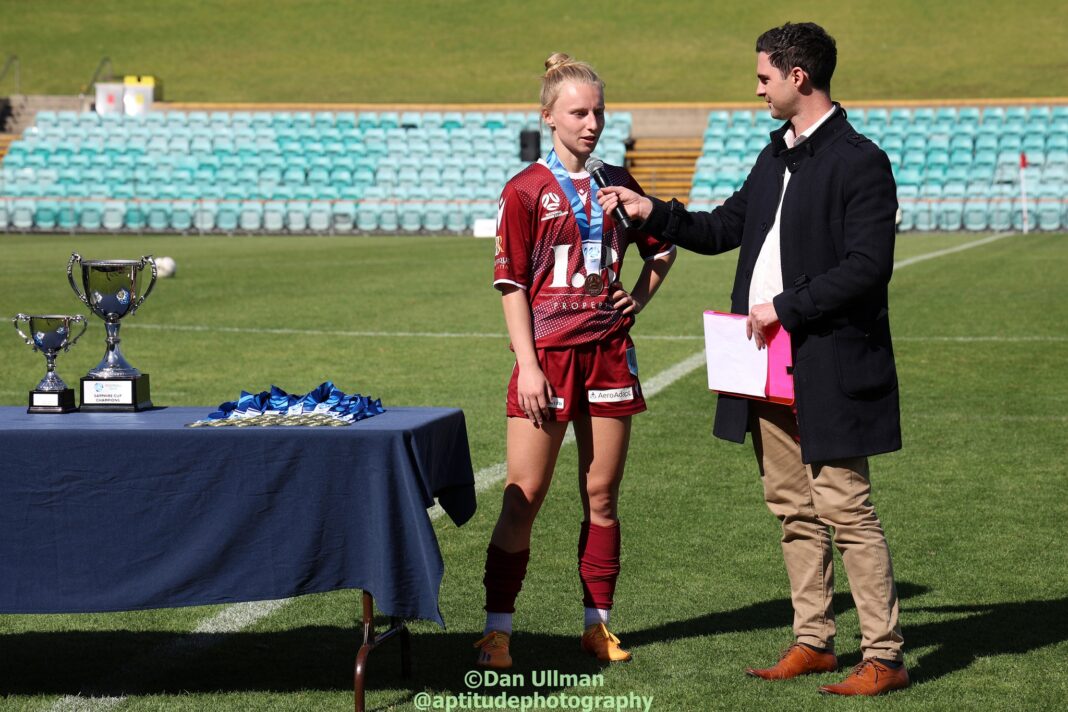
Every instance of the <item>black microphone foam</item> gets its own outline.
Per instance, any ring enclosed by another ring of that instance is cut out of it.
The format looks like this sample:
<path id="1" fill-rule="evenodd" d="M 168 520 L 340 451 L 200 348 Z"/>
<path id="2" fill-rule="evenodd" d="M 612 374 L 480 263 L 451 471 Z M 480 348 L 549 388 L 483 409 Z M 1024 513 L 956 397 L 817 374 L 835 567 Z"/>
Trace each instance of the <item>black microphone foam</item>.
<path id="1" fill-rule="evenodd" d="M 595 156 L 591 155 L 585 163 L 585 168 L 599 187 L 603 188 L 611 185 L 607 178 L 605 168 L 605 164 Z M 614 219 L 618 223 L 625 229 L 630 229 L 633 225 L 631 220 L 621 205 L 617 205 L 612 214 Z"/>

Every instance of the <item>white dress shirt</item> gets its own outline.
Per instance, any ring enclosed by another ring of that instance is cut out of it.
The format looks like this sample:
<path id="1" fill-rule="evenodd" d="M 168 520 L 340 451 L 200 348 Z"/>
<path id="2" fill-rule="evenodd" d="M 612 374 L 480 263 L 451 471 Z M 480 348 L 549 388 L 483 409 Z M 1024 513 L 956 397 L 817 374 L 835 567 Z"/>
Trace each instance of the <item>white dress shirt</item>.
<path id="1" fill-rule="evenodd" d="M 772 302 L 773 298 L 783 291 L 783 287 L 780 246 L 780 227 L 783 198 L 792 175 L 788 169 L 784 169 L 783 185 L 773 223 L 765 239 L 754 267 L 749 294 L 749 307 L 750 311 L 756 305 Z M 830 110 L 799 136 L 795 136 L 792 125 L 784 134 L 784 140 L 788 149 L 800 144 L 807 139 L 824 123 L 832 116 L 836 109 L 833 105 Z"/>

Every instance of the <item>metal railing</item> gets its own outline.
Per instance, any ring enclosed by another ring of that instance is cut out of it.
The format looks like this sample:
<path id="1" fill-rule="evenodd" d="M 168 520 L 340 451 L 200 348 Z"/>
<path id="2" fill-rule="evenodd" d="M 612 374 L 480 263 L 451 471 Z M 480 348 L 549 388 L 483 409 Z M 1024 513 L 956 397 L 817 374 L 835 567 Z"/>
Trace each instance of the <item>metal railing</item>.
<path id="1" fill-rule="evenodd" d="M 0 84 L 9 72 L 9 71 L 14 70 L 15 95 L 21 95 L 21 63 L 18 55 L 11 54 L 7 58 L 0 72 Z"/>
<path id="2" fill-rule="evenodd" d="M 101 79 L 110 80 L 114 78 L 114 72 L 110 58 L 105 56 L 101 59 L 89 81 L 83 89 L 80 95 L 83 99 L 86 95 L 95 94 L 94 85 Z M 107 74 L 102 76 L 105 67 L 107 67 Z"/>

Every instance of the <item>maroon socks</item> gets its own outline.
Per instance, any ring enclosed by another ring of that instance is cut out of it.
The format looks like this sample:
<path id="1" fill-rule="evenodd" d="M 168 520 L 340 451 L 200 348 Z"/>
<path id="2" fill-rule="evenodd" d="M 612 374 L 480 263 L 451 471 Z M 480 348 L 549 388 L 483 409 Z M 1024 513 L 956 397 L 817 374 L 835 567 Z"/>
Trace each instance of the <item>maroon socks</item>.
<path id="1" fill-rule="evenodd" d="M 583 601 L 586 608 L 608 609 L 612 608 L 615 585 L 620 571 L 620 528 L 618 522 L 612 526 L 606 527 L 587 522 L 582 522 L 578 549 L 579 571 L 584 593 Z"/>

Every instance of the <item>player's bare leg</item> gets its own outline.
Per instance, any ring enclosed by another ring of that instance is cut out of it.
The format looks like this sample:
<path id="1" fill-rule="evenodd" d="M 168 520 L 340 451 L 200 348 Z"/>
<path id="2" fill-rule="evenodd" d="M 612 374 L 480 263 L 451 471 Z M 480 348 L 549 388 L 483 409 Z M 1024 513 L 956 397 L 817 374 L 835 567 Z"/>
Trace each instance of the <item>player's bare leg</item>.
<path id="1" fill-rule="evenodd" d="M 509 417 L 507 428 L 507 476 L 501 511 L 490 543 L 509 553 L 529 548 L 532 525 L 548 491 L 558 454 L 567 426 L 566 422 L 548 421 L 537 427 L 527 418 Z"/>

